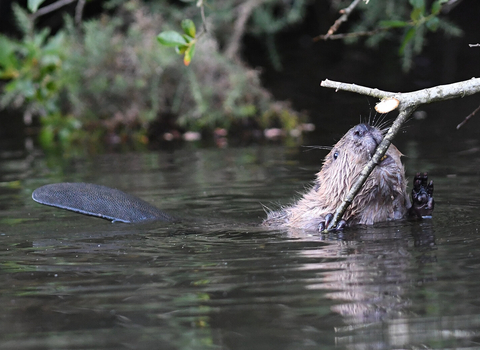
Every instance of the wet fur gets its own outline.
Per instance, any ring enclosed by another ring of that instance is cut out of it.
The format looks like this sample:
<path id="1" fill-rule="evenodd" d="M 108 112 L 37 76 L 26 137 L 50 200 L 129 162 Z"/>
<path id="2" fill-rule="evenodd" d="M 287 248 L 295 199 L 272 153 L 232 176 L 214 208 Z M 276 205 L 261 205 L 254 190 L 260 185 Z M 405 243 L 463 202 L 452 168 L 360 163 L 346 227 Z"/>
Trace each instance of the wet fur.
<path id="1" fill-rule="evenodd" d="M 316 230 L 327 214 L 334 213 L 350 189 L 363 168 L 373 155 L 376 147 L 383 138 L 382 131 L 366 124 L 359 124 L 347 132 L 335 145 L 325 158 L 321 171 L 317 174 L 315 182 L 309 191 L 296 203 L 277 211 L 270 212 L 262 224 L 273 227 L 291 227 L 312 230 Z M 347 225 L 364 224 L 373 224 L 378 222 L 401 219 L 406 216 L 410 203 L 406 190 L 406 184 L 404 168 L 400 159 L 403 154 L 392 144 L 387 151 L 388 158 L 373 170 L 361 190 L 347 210 L 343 217 Z"/>

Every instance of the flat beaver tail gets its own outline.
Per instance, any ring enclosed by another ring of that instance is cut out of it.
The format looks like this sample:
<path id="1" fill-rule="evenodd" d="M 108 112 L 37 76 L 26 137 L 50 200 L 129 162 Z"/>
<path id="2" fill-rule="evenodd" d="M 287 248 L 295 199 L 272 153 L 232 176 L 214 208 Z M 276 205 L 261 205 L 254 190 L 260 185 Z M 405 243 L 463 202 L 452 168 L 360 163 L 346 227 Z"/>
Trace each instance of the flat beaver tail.
<path id="1" fill-rule="evenodd" d="M 43 186 L 35 190 L 32 194 L 32 199 L 39 203 L 64 209 L 88 215 L 96 216 L 116 222 L 133 223 L 158 220 L 163 221 L 175 221 L 174 218 L 146 202 L 136 197 L 123 192 L 119 190 L 99 185 L 86 183 L 57 183 Z"/>

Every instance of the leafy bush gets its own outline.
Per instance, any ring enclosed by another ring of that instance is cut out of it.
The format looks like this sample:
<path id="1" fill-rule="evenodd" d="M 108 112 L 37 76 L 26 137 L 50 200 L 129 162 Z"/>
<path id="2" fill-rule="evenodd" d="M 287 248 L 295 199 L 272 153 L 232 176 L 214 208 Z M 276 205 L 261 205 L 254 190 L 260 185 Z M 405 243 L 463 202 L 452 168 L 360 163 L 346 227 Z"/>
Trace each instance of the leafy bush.
<path id="1" fill-rule="evenodd" d="M 24 11 L 18 5 L 14 5 L 14 12 L 23 35 L 23 40 L 18 41 L 10 39 L 4 36 L 0 36 L 0 78 L 8 81 L 3 90 L 3 95 L 0 100 L 1 107 L 11 106 L 16 107 L 23 107 L 26 119 L 30 119 L 34 115 L 40 115 L 44 126 L 41 137 L 45 143 L 52 142 L 55 136 L 59 142 L 65 144 L 71 142 L 72 138 L 81 125 L 71 114 L 65 113 L 61 110 L 60 94 L 64 87 L 63 74 L 63 65 L 66 55 L 64 51 L 65 39 L 64 33 L 60 31 L 54 35 L 50 35 L 49 30 L 45 29 L 37 33 L 34 32 L 32 22 Z"/>
<path id="2" fill-rule="evenodd" d="M 278 105 L 273 109 L 273 100 L 269 93 L 261 87 L 258 72 L 246 67 L 239 61 L 228 59 L 219 50 L 218 40 L 211 34 L 204 35 L 196 49 L 195 60 L 189 67 L 181 66 L 173 50 L 159 46 L 156 39 L 158 33 L 169 26 L 162 12 L 154 12 L 137 1 L 133 0 L 124 3 L 110 16 L 104 15 L 97 19 L 83 22 L 81 28 L 75 28 L 71 19 L 66 18 L 65 29 L 49 37 L 47 30 L 35 34 L 32 22 L 20 8 L 16 6 L 16 15 L 25 28 L 23 40 L 16 42 L 5 37 L 0 37 L 0 53 L 1 78 L 9 79 L 2 106 L 24 107 L 25 113 L 40 116 L 42 123 L 41 141 L 44 147 L 73 144 L 89 145 L 94 142 L 137 145 L 147 143 L 146 131 L 149 123 L 174 115 L 178 126 L 192 130 L 201 131 L 223 128 L 228 129 L 246 119 L 264 114 L 274 115 Z"/>

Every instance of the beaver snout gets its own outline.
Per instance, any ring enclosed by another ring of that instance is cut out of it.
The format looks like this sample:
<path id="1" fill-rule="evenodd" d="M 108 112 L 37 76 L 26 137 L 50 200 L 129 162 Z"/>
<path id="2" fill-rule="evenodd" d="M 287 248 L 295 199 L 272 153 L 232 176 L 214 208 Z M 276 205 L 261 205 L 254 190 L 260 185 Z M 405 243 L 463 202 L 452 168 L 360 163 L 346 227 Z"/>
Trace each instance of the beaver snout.
<path id="1" fill-rule="evenodd" d="M 382 139 L 382 133 L 378 129 L 367 124 L 359 124 L 352 129 L 353 139 L 356 144 L 360 145 L 360 148 L 366 150 L 369 156 L 373 156 L 374 151 Z"/>
<path id="2" fill-rule="evenodd" d="M 373 128 L 369 125 L 365 124 L 359 124 L 353 128 L 353 134 L 357 137 L 361 138 L 362 137 Z"/>

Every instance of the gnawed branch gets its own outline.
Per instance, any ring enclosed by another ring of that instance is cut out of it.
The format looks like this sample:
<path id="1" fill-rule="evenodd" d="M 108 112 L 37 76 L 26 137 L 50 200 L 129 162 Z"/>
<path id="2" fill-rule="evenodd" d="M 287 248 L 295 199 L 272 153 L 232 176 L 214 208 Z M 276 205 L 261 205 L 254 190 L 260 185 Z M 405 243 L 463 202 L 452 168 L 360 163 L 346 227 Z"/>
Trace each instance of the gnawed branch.
<path id="1" fill-rule="evenodd" d="M 396 134 L 397 134 L 403 124 L 419 105 L 472 95 L 480 92 L 480 78 L 473 78 L 468 80 L 451 84 L 443 85 L 407 93 L 399 93 L 389 92 L 357 85 L 325 80 L 321 82 L 321 86 L 338 90 L 348 91 L 374 97 L 381 99 L 394 98 L 399 101 L 398 109 L 400 113 L 377 148 L 374 155 L 364 168 L 358 177 L 341 204 L 337 209 L 333 219 L 326 231 L 333 229 L 341 219 L 346 210 L 360 190 L 367 178 L 386 152 Z"/>

